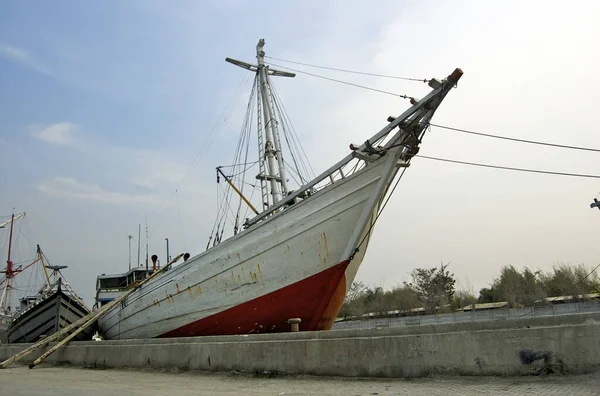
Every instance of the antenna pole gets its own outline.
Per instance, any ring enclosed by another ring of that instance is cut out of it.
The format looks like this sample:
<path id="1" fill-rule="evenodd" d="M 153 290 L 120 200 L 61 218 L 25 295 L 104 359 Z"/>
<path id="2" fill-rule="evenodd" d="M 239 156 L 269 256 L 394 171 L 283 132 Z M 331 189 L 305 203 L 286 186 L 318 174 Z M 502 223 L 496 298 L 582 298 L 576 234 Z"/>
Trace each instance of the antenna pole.
<path id="1" fill-rule="evenodd" d="M 133 237 L 130 235 L 128 235 L 129 249 L 129 270 L 131 270 L 131 241 Z"/>
<path id="2" fill-rule="evenodd" d="M 147 216 L 146 218 L 146 225 L 145 229 L 146 233 L 146 270 L 148 270 L 148 236 L 148 231 L 147 220 Z"/>
<path id="3" fill-rule="evenodd" d="M 169 239 L 167 238 L 165 238 L 166 242 L 166 259 L 168 263 L 170 261 L 169 248 Z"/>
<path id="4" fill-rule="evenodd" d="M 141 232 L 141 224 L 139 224 L 138 227 L 138 254 L 137 267 L 141 266 L 140 265 L 140 250 Z"/>

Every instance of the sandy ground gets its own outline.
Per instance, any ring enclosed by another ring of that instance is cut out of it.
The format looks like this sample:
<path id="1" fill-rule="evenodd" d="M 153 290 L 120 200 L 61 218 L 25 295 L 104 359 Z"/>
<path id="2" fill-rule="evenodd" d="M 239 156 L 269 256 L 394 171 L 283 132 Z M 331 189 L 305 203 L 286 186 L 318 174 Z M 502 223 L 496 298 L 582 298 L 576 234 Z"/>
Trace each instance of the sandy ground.
<path id="1" fill-rule="evenodd" d="M 39 366 L 31 370 L 24 366 L 14 366 L 0 371 L 0 395 L 21 396 L 57 396 L 162 395 L 288 395 L 346 395 L 350 396 L 367 395 L 514 395 L 600 395 L 600 373 L 580 376 L 516 377 L 509 378 L 487 377 L 457 377 L 427 378 L 412 380 L 354 379 L 296 376 L 266 377 L 233 373 L 220 374 L 197 372 L 171 372 L 85 369 L 76 367 Z"/>

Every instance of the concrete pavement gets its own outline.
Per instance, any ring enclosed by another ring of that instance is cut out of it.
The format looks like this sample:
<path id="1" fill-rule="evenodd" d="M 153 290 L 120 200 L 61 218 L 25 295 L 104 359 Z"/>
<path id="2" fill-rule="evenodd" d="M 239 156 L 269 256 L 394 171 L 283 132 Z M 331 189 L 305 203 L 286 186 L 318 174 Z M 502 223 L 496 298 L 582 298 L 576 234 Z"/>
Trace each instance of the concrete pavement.
<path id="1" fill-rule="evenodd" d="M 42 366 L 30 370 L 24 366 L 16 366 L 0 371 L 0 395 L 23 396 L 53 396 L 172 395 L 250 395 L 302 396 L 307 395 L 344 395 L 355 396 L 372 395 L 389 396 L 394 395 L 435 396 L 464 395 L 550 395 L 570 396 L 598 395 L 600 391 L 600 373 L 577 376 L 497 377 L 438 377 L 409 380 L 361 379 L 298 376 L 266 377 L 228 373 L 137 371 L 108 369 L 104 370 L 85 369 L 73 367 Z"/>

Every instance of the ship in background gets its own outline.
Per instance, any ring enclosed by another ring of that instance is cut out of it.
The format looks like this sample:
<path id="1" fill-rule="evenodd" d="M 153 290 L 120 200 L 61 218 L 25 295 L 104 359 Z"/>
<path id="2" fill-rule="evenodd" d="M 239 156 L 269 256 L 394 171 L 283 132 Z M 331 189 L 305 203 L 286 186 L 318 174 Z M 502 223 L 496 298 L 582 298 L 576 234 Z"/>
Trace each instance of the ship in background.
<path id="1" fill-rule="evenodd" d="M 350 153 L 316 177 L 308 179 L 298 164 L 298 149 L 285 154 L 279 132 L 288 126 L 286 113 L 272 84 L 271 77 L 294 77 L 293 73 L 272 69 L 265 63 L 264 42 L 261 38 L 257 46 L 257 65 L 226 58 L 228 62 L 251 71 L 255 76 L 243 130 L 236 150 L 234 167 L 217 167 L 218 181 L 223 180 L 229 188 L 218 212 L 221 217 L 217 222 L 206 251 L 163 273 L 133 291 L 126 299 L 99 318 L 98 325 L 105 339 L 118 339 L 264 333 L 289 331 L 288 318 L 299 318 L 301 331 L 331 329 L 364 256 L 377 220 L 386 200 L 418 151 L 423 136 L 437 108 L 463 74 L 458 68 L 443 80 L 430 79 L 431 92 L 419 100 L 410 97 L 411 106 L 398 117 L 390 117 L 386 126 L 363 143 L 350 145 Z M 258 161 L 249 163 L 248 152 L 253 114 L 256 114 L 256 131 L 251 134 L 258 137 Z M 243 191 L 245 176 L 252 176 L 262 199 L 257 206 Z M 233 224 L 233 235 L 223 239 L 225 224 Z M 283 133 L 289 148 L 297 135 Z M 255 214 L 243 222 L 242 207 Z M 291 189 L 290 178 L 296 180 L 297 188 Z M 249 175 L 256 164 L 259 175 Z M 239 196 L 238 205 L 231 204 L 235 195 Z"/>
<path id="2" fill-rule="evenodd" d="M 13 243 L 13 231 L 15 220 L 25 216 L 25 212 L 16 216 L 13 214 L 10 221 L 0 224 L 0 228 L 10 224 L 7 266 L 3 272 L 5 276 L 0 282 L 1 293 L 0 302 L 0 342 L 5 343 L 22 343 L 38 341 L 42 337 L 51 335 L 61 330 L 86 315 L 90 312 L 82 300 L 64 279 L 61 272 L 66 266 L 49 265 L 39 245 L 36 248 L 36 258 L 25 266 L 15 265 L 11 258 Z M 30 268 L 34 269 L 35 265 L 41 266 L 45 281 L 39 289 L 32 289 L 28 286 L 29 293 L 20 298 L 17 307 L 13 306 L 14 278 Z M 91 340 L 91 329 L 77 335 L 77 340 Z"/>

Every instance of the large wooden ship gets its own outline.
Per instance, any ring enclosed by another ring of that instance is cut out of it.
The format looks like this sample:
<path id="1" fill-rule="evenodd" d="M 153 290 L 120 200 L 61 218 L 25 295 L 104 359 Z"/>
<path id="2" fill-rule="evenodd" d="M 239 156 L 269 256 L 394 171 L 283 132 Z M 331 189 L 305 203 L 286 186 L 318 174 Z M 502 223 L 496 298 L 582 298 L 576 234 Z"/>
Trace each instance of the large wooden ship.
<path id="1" fill-rule="evenodd" d="M 265 64 L 264 39 L 257 44 L 257 64 L 251 64 L 231 59 L 227 61 L 256 73 L 251 98 L 257 110 L 259 174 L 254 178 L 260 182 L 262 201 L 254 206 L 222 169 L 218 168 L 219 177 L 224 179 L 254 213 L 254 218 L 248 218 L 239 231 L 236 217 L 234 234 L 227 239 L 217 232 L 206 251 L 148 281 L 99 318 L 98 325 L 105 339 L 116 339 L 262 333 L 289 331 L 288 318 L 300 318 L 300 330 L 322 330 L 331 328 L 362 261 L 385 199 L 393 190 L 392 185 L 408 167 L 438 106 L 463 75 L 459 68 L 442 80 L 430 79 L 431 92 L 420 100 L 411 98 L 411 106 L 397 117 L 389 117 L 387 125 L 363 143 L 351 145 L 348 155 L 311 180 L 303 179 L 294 190 L 288 185 L 288 174 L 278 130 L 281 126 L 276 114 L 281 114 L 278 96 L 274 95 L 270 78 L 274 76 L 294 77 L 293 73 L 276 70 Z"/>

